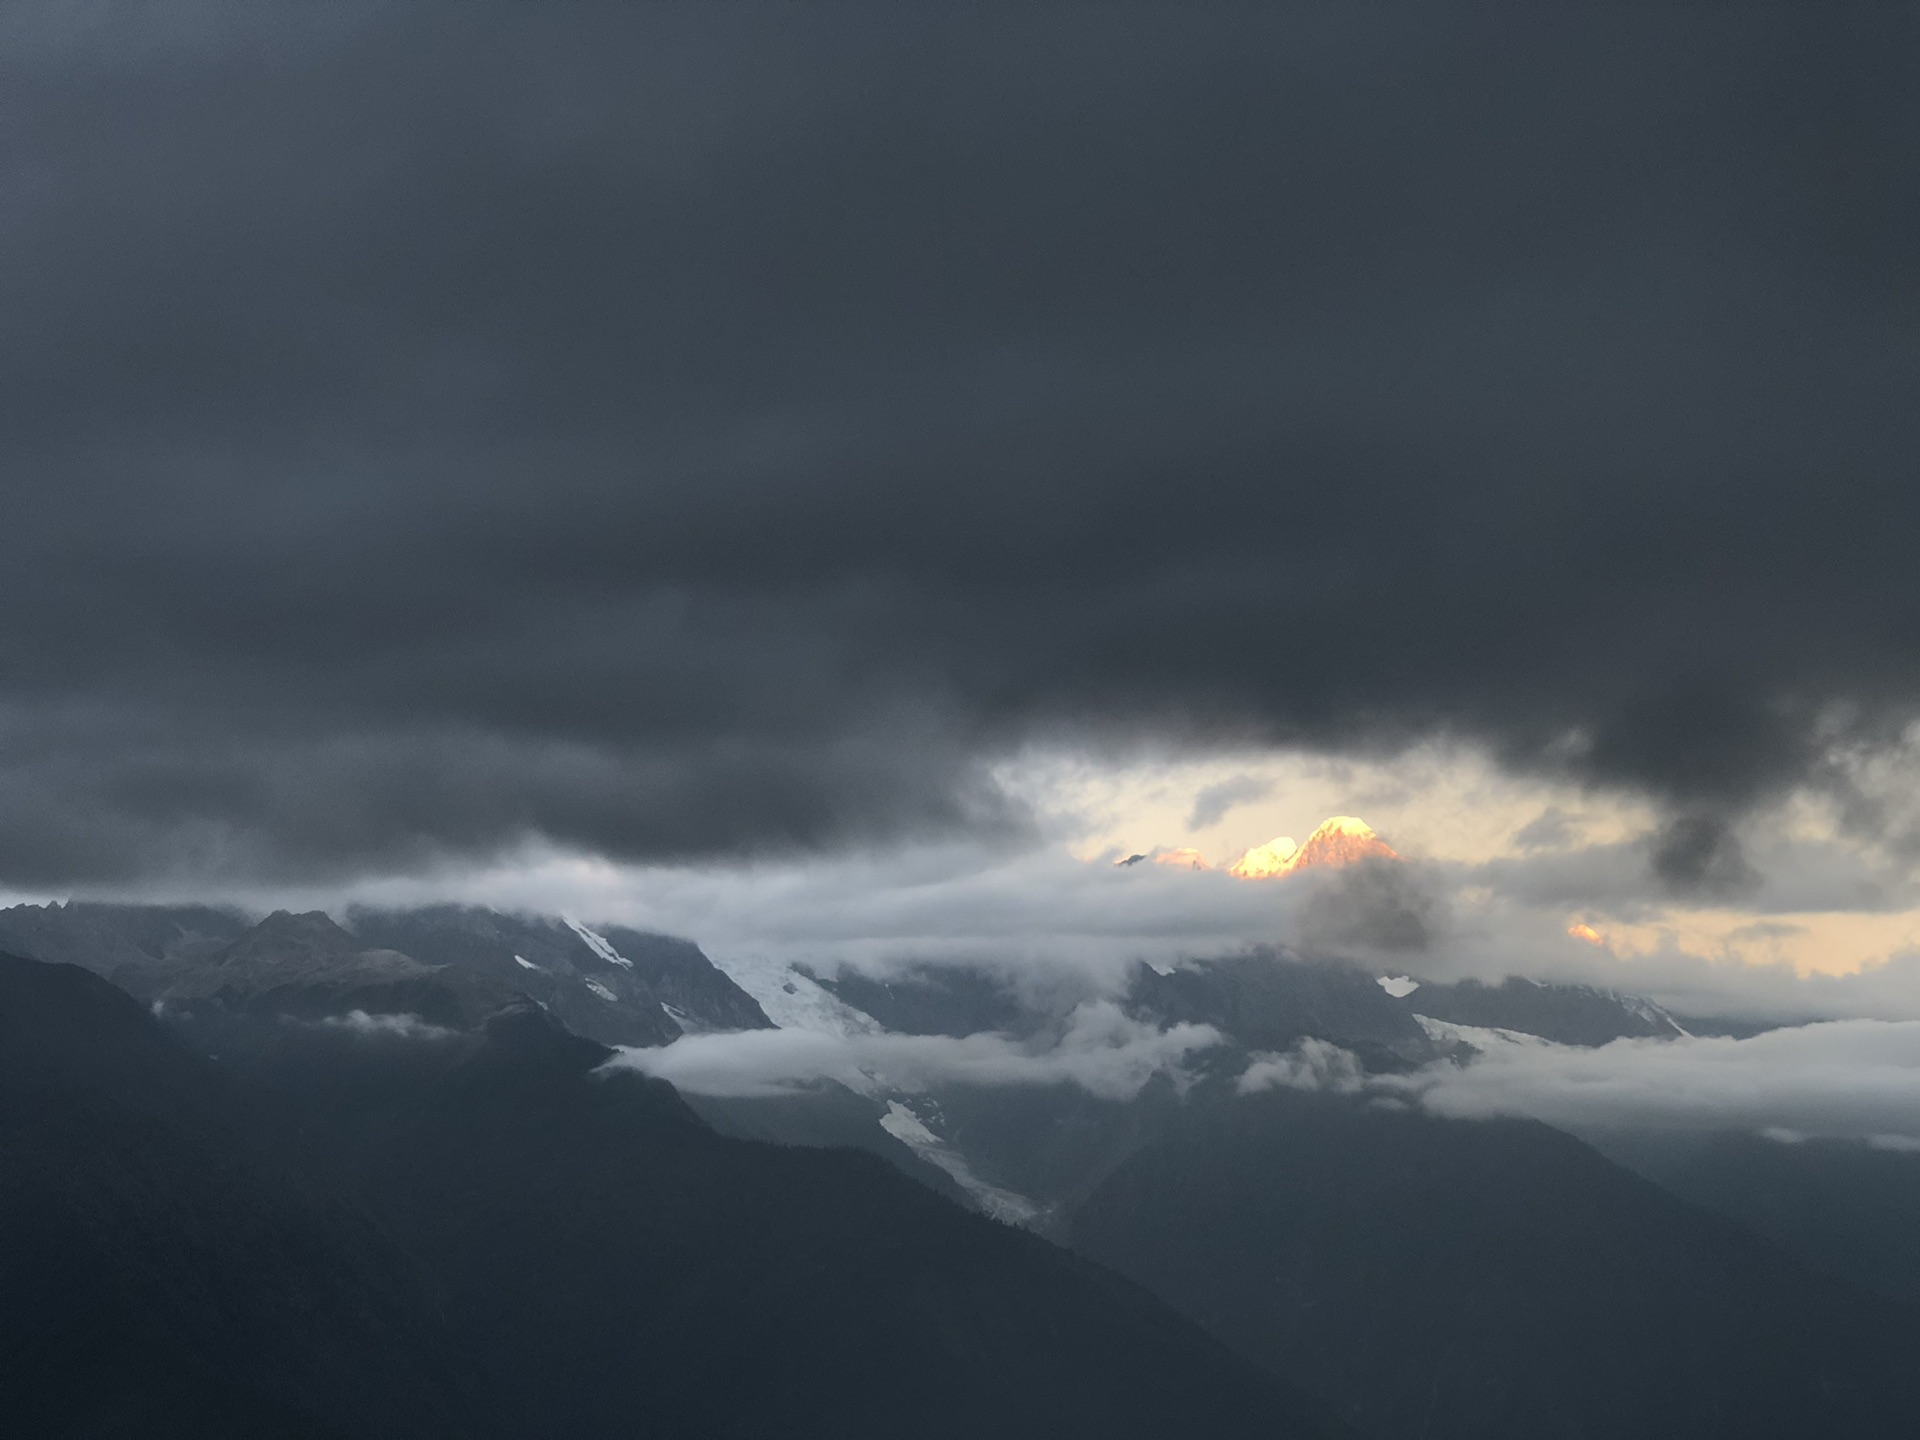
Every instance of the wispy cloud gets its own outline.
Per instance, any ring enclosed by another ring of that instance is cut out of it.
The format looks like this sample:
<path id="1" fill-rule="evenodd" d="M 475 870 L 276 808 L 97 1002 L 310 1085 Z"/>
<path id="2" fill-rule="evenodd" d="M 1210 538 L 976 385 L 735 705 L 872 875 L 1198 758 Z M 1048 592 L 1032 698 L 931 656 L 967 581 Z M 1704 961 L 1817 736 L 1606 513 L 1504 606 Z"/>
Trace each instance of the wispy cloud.
<path id="1" fill-rule="evenodd" d="M 1243 1092 L 1280 1086 L 1337 1093 L 1362 1093 L 1416 1104 L 1430 1114 L 1457 1118 L 1528 1117 L 1569 1129 L 1744 1130 L 1782 1138 L 1827 1137 L 1863 1139 L 1894 1148 L 1920 1147 L 1920 1022 L 1846 1020 L 1781 1029 L 1745 1039 L 1620 1040 L 1599 1048 L 1572 1047 L 1521 1037 L 1481 1036 L 1482 1052 L 1467 1064 L 1439 1063 L 1410 1075 L 1362 1076 L 1354 1057 L 1322 1042 L 1308 1041 L 1284 1055 L 1258 1057 L 1239 1081 Z"/>
<path id="2" fill-rule="evenodd" d="M 962 1038 L 889 1034 L 831 1035 L 799 1029 L 686 1036 L 661 1049 L 627 1049 L 607 1063 L 663 1078 L 692 1093 L 719 1096 L 772 1096 L 832 1079 L 860 1090 L 889 1089 L 916 1091 L 944 1082 L 991 1086 L 1073 1083 L 1103 1098 L 1129 1099 L 1157 1073 L 1177 1071 L 1190 1053 L 1218 1044 L 1221 1035 L 1210 1026 L 1185 1024 L 1163 1030 L 1128 1017 L 1112 1002 L 1092 1002 L 1076 1008 L 1059 1036 L 1024 1042 L 988 1032 Z"/>
<path id="3" fill-rule="evenodd" d="M 363 1010 L 356 1009 L 343 1016 L 327 1016 L 314 1023 L 317 1027 L 345 1032 L 364 1037 L 380 1037 L 411 1040 L 439 1040 L 452 1037 L 459 1032 L 426 1022 L 419 1015 L 411 1013 L 389 1014 L 371 1014 Z"/>
<path id="4" fill-rule="evenodd" d="M 1329 1042 L 1309 1037 L 1302 1040 L 1289 1052 L 1256 1054 L 1237 1082 L 1239 1093 L 1246 1094 L 1274 1088 L 1285 1088 L 1336 1093 L 1358 1093 L 1366 1087 L 1367 1079 L 1357 1057 L 1350 1052 Z"/>
<path id="5" fill-rule="evenodd" d="M 1243 773 L 1203 787 L 1196 795 L 1186 822 L 1188 830 L 1202 830 L 1215 825 L 1237 806 L 1267 797 L 1274 790 L 1274 782 L 1270 777 Z"/>

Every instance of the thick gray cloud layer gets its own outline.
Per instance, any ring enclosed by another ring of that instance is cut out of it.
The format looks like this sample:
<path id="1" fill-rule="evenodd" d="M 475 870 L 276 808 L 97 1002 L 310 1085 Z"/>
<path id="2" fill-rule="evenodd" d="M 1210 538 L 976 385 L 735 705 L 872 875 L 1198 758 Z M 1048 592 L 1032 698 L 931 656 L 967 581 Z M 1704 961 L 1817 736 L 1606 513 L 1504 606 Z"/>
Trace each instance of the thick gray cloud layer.
<path id="1" fill-rule="evenodd" d="M 1035 734 L 1370 747 L 1436 732 L 1483 740 L 1508 762 L 1655 793 L 1680 817 L 1651 859 L 1674 888 L 1732 894 L 1750 878 L 1723 825 L 1744 803 L 1805 778 L 1845 783 L 1829 753 L 1890 734 L 1915 706 L 1920 593 L 1911 583 L 1920 321 L 1920 36 L 1909 8 L 1417 7 L 947 11 L 724 6 L 276 8 L 13 7 L 1 27 L 0 462 L 8 498 L 0 606 L 0 881 L 44 885 L 175 873 L 291 875 L 403 868 L 543 837 L 621 857 L 690 857 L 1020 823 L 982 766 Z"/>

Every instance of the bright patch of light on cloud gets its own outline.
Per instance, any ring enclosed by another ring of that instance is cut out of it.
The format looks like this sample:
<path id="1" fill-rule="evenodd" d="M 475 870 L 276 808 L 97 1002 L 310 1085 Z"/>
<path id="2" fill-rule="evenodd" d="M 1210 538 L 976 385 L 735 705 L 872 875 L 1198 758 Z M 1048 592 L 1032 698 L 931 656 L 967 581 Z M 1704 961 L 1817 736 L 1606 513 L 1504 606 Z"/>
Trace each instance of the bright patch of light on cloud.
<path id="1" fill-rule="evenodd" d="M 1920 970 L 1900 958 L 1920 954 L 1920 887 L 1900 857 L 1835 830 L 1831 816 L 1801 796 L 1744 824 L 1741 841 L 1763 884 L 1735 901 L 1694 899 L 1663 888 L 1649 867 L 1654 818 L 1639 806 L 1502 775 L 1470 752 L 1427 747 L 1387 761 L 1342 762 L 1283 754 L 1124 762 L 1069 755 L 1027 756 L 1000 772 L 1011 792 L 1035 809 L 1041 841 L 1017 846 L 993 836 L 705 865 L 633 866 L 535 844 L 490 866 L 320 890 L 276 889 L 230 897 L 261 911 L 459 901 L 569 915 L 689 937 L 725 967 L 809 965 L 829 974 L 845 966 L 881 975 L 913 963 L 965 963 L 1071 999 L 1117 994 L 1134 963 L 1160 966 L 1267 945 L 1313 948 L 1426 981 L 1523 975 L 1603 985 L 1655 997 L 1680 1014 L 1776 1017 L 1920 1016 Z M 1242 883 L 1220 867 L 1279 832 L 1299 835 L 1331 815 L 1363 815 L 1405 859 L 1394 894 L 1353 892 L 1341 926 L 1315 928 L 1306 914 L 1316 894 L 1339 888 L 1340 871 L 1294 866 L 1280 883 Z M 1422 918 L 1394 950 L 1366 948 L 1393 928 L 1363 922 L 1389 899 Z M 1205 834 L 1185 832 L 1187 820 L 1222 810 L 1195 798 L 1227 784 L 1236 799 Z M 205 895 L 141 893 L 136 899 L 205 899 Z"/>
<path id="2" fill-rule="evenodd" d="M 1627 960 L 1655 961 L 1680 954 L 1717 964 L 1782 967 L 1801 977 L 1855 975 L 1877 968 L 1896 955 L 1920 953 L 1920 911 L 1906 910 L 1890 913 L 1825 912 L 1756 914 L 1742 909 L 1671 909 L 1647 920 L 1614 922 L 1608 926 L 1607 942 Z"/>
<path id="3" fill-rule="evenodd" d="M 1503 773 L 1485 756 L 1465 747 L 1422 745 L 1383 760 L 1359 760 L 1286 752 L 1239 752 L 1202 758 L 1164 755 L 1101 763 L 1076 754 L 1035 750 L 997 768 L 995 781 L 1042 816 L 1046 830 L 1084 858 L 1189 848 L 1226 861 L 1276 836 L 1305 834 L 1328 815 L 1361 814 L 1404 853 L 1439 860 L 1472 863 L 1513 852 L 1513 837 L 1550 810 L 1558 814 L 1561 843 L 1571 846 L 1620 841 L 1649 829 L 1656 817 L 1644 803 Z M 1203 802 L 1229 788 L 1246 798 L 1224 809 Z M 1192 819 L 1212 821 L 1195 829 Z"/>

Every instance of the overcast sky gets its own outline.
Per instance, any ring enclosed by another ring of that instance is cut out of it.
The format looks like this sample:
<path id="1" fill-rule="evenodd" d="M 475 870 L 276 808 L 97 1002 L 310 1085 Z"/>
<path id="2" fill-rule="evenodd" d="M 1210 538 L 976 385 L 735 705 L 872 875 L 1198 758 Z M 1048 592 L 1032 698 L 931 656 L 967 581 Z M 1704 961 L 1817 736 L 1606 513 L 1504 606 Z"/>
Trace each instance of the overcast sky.
<path id="1" fill-rule="evenodd" d="M 604 908 L 663 916 L 701 884 L 712 925 L 772 946 L 812 878 L 827 901 L 913 869 L 1034 877 L 1165 844 L 1230 851 L 1359 812 L 1421 863 L 1433 969 L 1562 954 L 1570 919 L 1600 920 L 1614 955 L 1728 957 L 1736 930 L 1788 968 L 1853 969 L 1906 947 L 1920 812 L 1909 726 L 1919 712 L 1920 22 L 1912 6 L 1468 5 L 1063 7 L 297 5 L 242 4 L 8 6 L 0 20 L 0 475 L 0 887 L 19 894 L 448 887 L 539 895 L 598 885 Z M 1218 879 L 1138 921 L 1196 948 L 1283 928 Z M 980 935 L 1081 933 L 1020 895 Z M 875 923 L 820 942 L 896 950 L 929 937 Z"/>

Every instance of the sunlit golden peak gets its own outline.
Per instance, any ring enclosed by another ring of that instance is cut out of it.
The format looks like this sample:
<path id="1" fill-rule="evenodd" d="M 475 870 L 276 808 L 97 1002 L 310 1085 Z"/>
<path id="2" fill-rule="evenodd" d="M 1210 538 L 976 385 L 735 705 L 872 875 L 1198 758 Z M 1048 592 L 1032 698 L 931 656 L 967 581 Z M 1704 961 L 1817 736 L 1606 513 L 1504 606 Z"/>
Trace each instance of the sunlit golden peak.
<path id="1" fill-rule="evenodd" d="M 1312 838 L 1330 837 L 1336 835 L 1354 837 L 1371 840 L 1377 838 L 1377 833 L 1365 822 L 1352 816 L 1333 816 L 1323 821 L 1315 831 Z"/>
<path id="2" fill-rule="evenodd" d="M 1584 922 L 1576 922 L 1568 927 L 1567 934 L 1571 937 L 1597 947 L 1605 944 L 1603 937 L 1591 926 Z"/>
<path id="3" fill-rule="evenodd" d="M 1247 851 L 1229 867 L 1229 873 L 1237 878 L 1246 879 L 1269 878 L 1289 874 L 1300 851 L 1291 837 L 1282 836 Z"/>
<path id="4" fill-rule="evenodd" d="M 1290 837 L 1281 837 L 1246 852 L 1229 869 L 1229 873 L 1240 879 L 1278 878 L 1301 869 L 1344 866 L 1368 858 L 1394 859 L 1401 858 L 1364 822 L 1351 816 L 1335 816 L 1320 824 L 1304 844 L 1297 847 Z"/>

